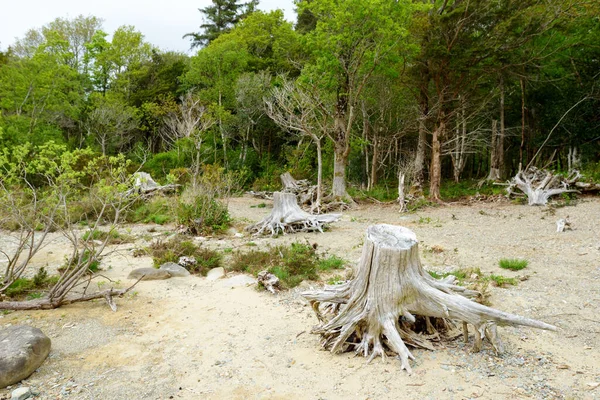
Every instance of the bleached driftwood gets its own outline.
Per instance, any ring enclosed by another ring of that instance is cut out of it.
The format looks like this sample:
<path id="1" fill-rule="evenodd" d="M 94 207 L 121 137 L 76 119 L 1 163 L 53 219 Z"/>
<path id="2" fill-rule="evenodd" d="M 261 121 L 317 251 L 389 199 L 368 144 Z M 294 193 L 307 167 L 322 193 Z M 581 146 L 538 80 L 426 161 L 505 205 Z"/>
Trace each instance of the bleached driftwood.
<path id="1" fill-rule="evenodd" d="M 302 210 L 298 205 L 295 194 L 290 193 L 274 192 L 273 197 L 273 209 L 270 215 L 266 217 L 261 221 L 247 227 L 246 231 L 259 235 L 267 233 L 271 235 L 275 235 L 279 233 L 287 233 L 317 231 L 322 232 L 325 224 L 337 221 L 341 218 L 341 214 L 332 214 L 312 215 Z"/>
<path id="2" fill-rule="evenodd" d="M 257 277 L 257 281 L 264 286 L 266 290 L 274 294 L 281 289 L 280 284 L 279 278 L 273 274 L 265 270 L 258 273 Z"/>
<path id="3" fill-rule="evenodd" d="M 546 170 L 541 170 L 531 166 L 529 169 L 520 171 L 517 174 L 509 183 L 507 190 L 509 197 L 513 192 L 515 187 L 524 193 L 527 197 L 529 205 L 546 205 L 550 197 L 563 193 L 580 192 L 575 189 L 570 189 L 570 186 L 574 184 L 580 176 L 576 170 L 566 178 L 562 176 Z"/>
<path id="4" fill-rule="evenodd" d="M 571 224 L 569 220 L 568 219 L 568 215 L 566 218 L 557 220 L 556 222 L 557 228 L 556 232 L 563 232 L 566 230 L 570 230 L 571 228 Z"/>
<path id="5" fill-rule="evenodd" d="M 306 206 L 312 212 L 320 207 L 320 198 L 317 185 L 313 185 L 307 180 L 297 180 L 288 172 L 286 172 L 280 176 L 283 187 L 282 193 L 292 193 L 297 197 L 299 206 Z"/>
<path id="6" fill-rule="evenodd" d="M 402 368 L 410 372 L 409 359 L 415 359 L 405 344 L 423 348 L 434 349 L 429 339 L 439 340 L 441 334 L 451 338 L 457 336 L 457 330 L 453 321 L 462 321 L 464 336 L 468 335 L 467 323 L 474 326 L 474 351 L 480 351 L 484 335 L 498 352 L 502 351 L 502 345 L 496 329 L 498 325 L 521 325 L 550 330 L 557 330 L 554 326 L 542 322 L 493 309 L 468 299 L 479 293 L 453 284 L 451 279 L 435 280 L 422 268 L 418 252 L 418 242 L 414 233 L 405 227 L 382 224 L 370 226 L 367 231 L 361 259 L 353 280 L 340 285 L 328 286 L 321 290 L 306 292 L 302 295 L 310 302 L 321 324 L 315 327 L 312 332 L 321 335 L 323 346 L 334 353 L 353 350 L 371 360 L 378 355 L 385 357 L 387 350 L 398 355 Z"/>

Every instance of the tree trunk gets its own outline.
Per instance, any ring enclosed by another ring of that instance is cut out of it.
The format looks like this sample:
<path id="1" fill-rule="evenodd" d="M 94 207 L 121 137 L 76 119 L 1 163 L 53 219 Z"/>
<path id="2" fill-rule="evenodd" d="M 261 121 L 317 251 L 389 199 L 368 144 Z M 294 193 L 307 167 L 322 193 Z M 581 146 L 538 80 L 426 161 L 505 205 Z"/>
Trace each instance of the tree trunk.
<path id="1" fill-rule="evenodd" d="M 432 150 L 430 174 L 430 185 L 429 198 L 434 201 L 440 201 L 441 199 L 440 193 L 441 181 L 441 141 L 444 135 L 445 129 L 445 120 L 442 118 L 439 123 L 438 127 L 434 130 L 432 140 Z"/>
<path id="2" fill-rule="evenodd" d="M 494 181 L 499 181 L 500 177 L 499 158 L 498 159 L 499 152 L 497 143 L 499 139 L 497 128 L 497 120 L 492 120 L 492 139 L 490 155 L 490 169 L 489 174 L 487 180 Z"/>
<path id="3" fill-rule="evenodd" d="M 426 103 L 422 107 L 422 114 L 419 119 L 418 133 L 419 133 L 414 165 L 414 178 L 411 191 L 418 196 L 422 196 L 423 194 L 424 171 L 427 145 L 426 116 L 428 112 Z"/>
<path id="4" fill-rule="evenodd" d="M 346 185 L 346 176 L 347 160 L 347 156 L 344 149 L 340 149 L 341 145 L 340 147 L 336 142 L 335 146 L 334 163 L 334 176 L 332 186 L 332 197 L 345 200 L 351 197 L 347 194 Z"/>
<path id="5" fill-rule="evenodd" d="M 416 236 L 409 228 L 382 224 L 368 227 L 362 254 L 354 280 L 340 285 L 327 286 L 322 290 L 302 293 L 304 297 L 310 302 L 321 323 L 312 332 L 321 335 L 323 345 L 333 353 L 353 350 L 372 359 L 380 354 L 383 358 L 388 350 L 398 355 L 403 369 L 410 371 L 409 359 L 415 359 L 405 344 L 434 350 L 429 339 L 439 340 L 440 336 L 434 332 L 436 325 L 441 333 L 455 331 L 453 320 L 463 321 L 463 335 L 468 336 L 467 323 L 474 326 L 474 350 L 480 350 L 483 336 L 487 337 L 498 353 L 502 351 L 502 345 L 496 330 L 497 325 L 521 325 L 550 330 L 557 330 L 552 325 L 493 309 L 467 299 L 479 293 L 454 285 L 449 279 L 435 280 L 421 267 Z M 424 326 L 431 333 L 430 338 L 418 331 Z M 321 312 L 327 308 L 333 315 L 325 315 Z M 322 302 L 329 303 L 330 307 L 319 307 Z M 456 337 L 456 333 L 450 333 L 447 337 Z M 430 317 L 436 318 L 432 324 Z"/>

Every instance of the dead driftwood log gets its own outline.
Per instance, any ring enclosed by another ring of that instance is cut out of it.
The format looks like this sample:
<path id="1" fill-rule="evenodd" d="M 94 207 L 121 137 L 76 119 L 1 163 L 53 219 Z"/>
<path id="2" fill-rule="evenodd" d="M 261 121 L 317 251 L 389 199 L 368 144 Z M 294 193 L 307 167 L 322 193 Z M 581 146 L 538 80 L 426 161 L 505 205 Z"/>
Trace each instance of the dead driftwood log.
<path id="1" fill-rule="evenodd" d="M 555 174 L 546 170 L 531 167 L 526 170 L 519 171 L 512 179 L 507 188 L 508 196 L 514 194 L 514 189 L 517 188 L 526 195 L 529 205 L 546 205 L 550 197 L 564 193 L 575 192 L 579 192 L 579 190 L 571 188 L 581 176 L 578 171 L 573 171 L 569 176 L 565 177 L 559 174 Z"/>
<path id="2" fill-rule="evenodd" d="M 280 233 L 287 233 L 316 231 L 323 232 L 324 225 L 341 219 L 341 214 L 332 214 L 312 215 L 302 210 L 298 205 L 295 194 L 290 193 L 274 192 L 273 197 L 273 209 L 271 213 L 261 221 L 247 227 L 246 231 L 250 232 L 256 235 L 269 234 L 273 236 Z"/>
<path id="3" fill-rule="evenodd" d="M 468 340 L 468 323 L 474 326 L 474 350 L 479 351 L 482 346 L 482 338 L 486 337 L 498 353 L 503 350 L 496 327 L 506 325 L 514 326 L 520 325 L 549 330 L 557 330 L 553 325 L 500 311 L 480 304 L 467 298 L 475 296 L 479 293 L 453 284 L 450 279 L 437 280 L 433 278 L 422 268 L 418 252 L 418 242 L 414 233 L 405 227 L 382 224 L 370 226 L 367 231 L 361 259 L 354 279 L 341 285 L 327 286 L 323 289 L 302 293 L 310 303 L 320 322 L 311 332 L 321 335 L 323 346 L 334 353 L 354 350 L 371 360 L 377 356 L 385 357 L 388 352 L 396 354 L 400 360 L 402 369 L 411 370 L 408 359 L 415 359 L 406 345 L 433 350 L 432 341 L 460 336 L 460 331 L 456 328 L 455 321 L 462 321 L 463 335 Z"/>
<path id="4" fill-rule="evenodd" d="M 176 190 L 180 185 L 175 184 L 161 185 L 154 181 L 150 174 L 143 172 L 136 172 L 133 177 L 134 177 L 134 181 L 133 186 L 126 194 L 137 193 L 145 196 L 149 196 L 156 193 L 163 193 L 172 192 Z"/>

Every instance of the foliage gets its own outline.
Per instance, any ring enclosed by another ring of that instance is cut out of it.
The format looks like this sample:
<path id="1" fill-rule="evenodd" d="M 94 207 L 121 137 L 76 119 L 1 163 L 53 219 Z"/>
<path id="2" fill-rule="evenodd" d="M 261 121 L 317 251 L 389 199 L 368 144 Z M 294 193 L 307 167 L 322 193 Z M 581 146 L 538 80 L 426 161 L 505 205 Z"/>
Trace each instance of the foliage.
<path id="1" fill-rule="evenodd" d="M 128 222 L 134 222 L 153 223 L 161 225 L 178 220 L 176 212 L 177 208 L 177 199 L 173 197 L 168 197 L 157 195 L 149 199 L 142 200 L 133 205 L 131 211 L 127 214 L 126 218 Z"/>
<path id="2" fill-rule="evenodd" d="M 198 264 L 192 266 L 188 266 L 189 272 L 204 275 L 212 268 L 220 267 L 222 258 L 221 254 L 217 251 L 198 246 L 191 241 L 185 240 L 177 236 L 169 241 L 157 241 L 151 244 L 147 250 L 148 254 L 152 256 L 155 267 L 159 267 L 166 262 L 170 262 L 177 263 L 180 257 L 185 256 L 194 258 Z"/>
<path id="3" fill-rule="evenodd" d="M 527 267 L 528 263 L 528 261 L 523 259 L 512 259 L 504 258 L 499 260 L 499 266 L 504 269 L 508 269 L 514 271 L 515 271 L 521 270 Z"/>

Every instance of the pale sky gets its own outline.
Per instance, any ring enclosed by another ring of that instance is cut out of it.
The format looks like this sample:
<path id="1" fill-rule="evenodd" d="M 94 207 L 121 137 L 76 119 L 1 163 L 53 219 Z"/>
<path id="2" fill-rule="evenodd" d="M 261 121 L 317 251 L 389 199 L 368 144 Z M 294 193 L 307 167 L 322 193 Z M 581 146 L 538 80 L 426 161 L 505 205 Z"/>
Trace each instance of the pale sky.
<path id="1" fill-rule="evenodd" d="M 105 0 L 101 1 L 85 0 L 10 0 L 4 3 L 0 15 L 0 50 L 5 50 L 18 38 L 22 37 L 29 29 L 38 28 L 58 18 L 74 18 L 81 14 L 85 16 L 94 16 L 104 19 L 103 30 L 110 34 L 118 27 L 124 25 L 132 25 L 145 36 L 146 41 L 164 50 L 189 51 L 190 41 L 181 37 L 185 34 L 198 31 L 202 21 L 202 14 L 197 10 L 211 4 L 211 0 L 173 0 L 169 1 L 147 0 Z M 295 22 L 295 16 L 293 0 L 260 0 L 259 9 L 264 10 L 283 9 L 287 20 Z"/>

